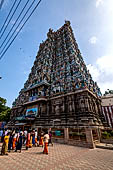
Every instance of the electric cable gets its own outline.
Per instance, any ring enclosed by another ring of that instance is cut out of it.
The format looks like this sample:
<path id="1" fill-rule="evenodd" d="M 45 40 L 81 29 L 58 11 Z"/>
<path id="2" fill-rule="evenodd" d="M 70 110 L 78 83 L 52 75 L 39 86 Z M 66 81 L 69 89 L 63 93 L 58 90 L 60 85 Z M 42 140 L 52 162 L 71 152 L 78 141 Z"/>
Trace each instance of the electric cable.
<path id="1" fill-rule="evenodd" d="M 1 29 L 0 28 L 0 33 L 1 33 L 8 19 L 8 18 L 10 15 L 15 5 L 17 0 L 15 0 L 9 12 L 7 17 L 6 18 L 4 23 Z"/>
<path id="2" fill-rule="evenodd" d="M 18 28 L 22 22 L 29 11 L 32 7 L 35 2 L 35 0 L 34 0 L 29 7 L 22 18 L 17 26 L 11 35 L 9 39 L 8 39 L 0 53 L 1 56 L 1 54 L 4 50 L 5 48 L 8 44 L 15 33 L 16 31 L 17 33 Z"/>
<path id="3" fill-rule="evenodd" d="M 3 5 L 4 1 L 4 0 L 1 0 L 0 5 L 0 11 Z"/>
<path id="4" fill-rule="evenodd" d="M 14 15 L 20 4 L 22 0 L 19 0 L 19 2 L 16 7 L 8 22 L 1 35 L 0 38 L 1 39 L 3 35 L 9 24 Z"/>
<path id="5" fill-rule="evenodd" d="M 10 30 L 9 32 L 2 43 L 0 47 L 1 49 L 3 45 L 9 36 L 14 27 L 21 16 L 24 11 L 30 0 L 27 0 L 27 1 L 20 13 L 17 18 Z"/>
<path id="6" fill-rule="evenodd" d="M 34 8 L 30 14 L 27 18 L 24 23 L 19 30 L 10 43 L 6 48 L 4 52 L 1 54 L 0 59 L 1 60 L 9 48 L 16 38 L 24 26 L 33 14 L 41 2 L 43 0 L 39 0 L 39 1 Z"/>

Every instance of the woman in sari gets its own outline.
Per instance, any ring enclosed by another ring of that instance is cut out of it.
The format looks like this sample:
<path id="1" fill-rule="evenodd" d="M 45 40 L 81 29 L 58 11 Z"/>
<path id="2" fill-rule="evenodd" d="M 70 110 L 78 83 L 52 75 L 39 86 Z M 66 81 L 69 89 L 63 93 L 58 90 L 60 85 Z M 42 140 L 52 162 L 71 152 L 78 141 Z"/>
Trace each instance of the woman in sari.
<path id="1" fill-rule="evenodd" d="M 47 131 L 44 136 L 44 148 L 43 152 L 44 154 L 48 154 L 48 144 L 49 136 Z"/>
<path id="2" fill-rule="evenodd" d="M 21 152 L 23 140 L 22 133 L 20 133 L 17 143 L 15 152 L 17 152 L 17 150 L 20 150 L 20 154 Z"/>
<path id="3" fill-rule="evenodd" d="M 3 145 L 2 146 L 1 155 L 8 155 L 7 150 L 8 152 L 8 146 L 10 133 L 7 133 L 4 138 Z"/>
<path id="4" fill-rule="evenodd" d="M 8 149 L 9 153 L 12 147 L 12 145 L 13 137 L 11 132 L 10 134 L 8 146 Z"/>
<path id="5" fill-rule="evenodd" d="M 16 132 L 14 135 L 13 133 L 13 139 L 12 150 L 14 150 L 16 146 L 17 134 Z"/>
<path id="6" fill-rule="evenodd" d="M 42 132 L 39 138 L 39 147 L 41 144 L 42 148 L 44 144 L 43 139 L 43 134 Z"/>
<path id="7" fill-rule="evenodd" d="M 30 138 L 29 148 L 32 148 L 32 137 L 33 139 L 32 135 L 31 133 Z"/>
<path id="8" fill-rule="evenodd" d="M 32 135 L 32 143 L 35 147 L 35 130 L 33 130 Z"/>
<path id="9" fill-rule="evenodd" d="M 26 142 L 26 150 L 28 150 L 30 142 L 30 131 L 28 131 Z"/>

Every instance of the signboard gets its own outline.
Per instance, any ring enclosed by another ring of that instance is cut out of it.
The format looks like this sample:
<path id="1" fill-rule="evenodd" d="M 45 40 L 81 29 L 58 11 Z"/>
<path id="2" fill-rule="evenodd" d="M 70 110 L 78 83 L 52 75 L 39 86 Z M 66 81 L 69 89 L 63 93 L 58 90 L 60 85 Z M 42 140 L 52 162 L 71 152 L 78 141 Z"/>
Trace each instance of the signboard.
<path id="1" fill-rule="evenodd" d="M 25 116 L 19 116 L 21 117 L 16 117 L 15 120 L 25 120 Z"/>
<path id="2" fill-rule="evenodd" d="M 55 136 L 61 136 L 61 131 L 55 131 Z"/>
<path id="3" fill-rule="evenodd" d="M 26 116 L 31 115 L 35 115 L 36 116 L 38 112 L 38 108 L 29 108 L 31 109 L 27 109 L 26 112 Z"/>

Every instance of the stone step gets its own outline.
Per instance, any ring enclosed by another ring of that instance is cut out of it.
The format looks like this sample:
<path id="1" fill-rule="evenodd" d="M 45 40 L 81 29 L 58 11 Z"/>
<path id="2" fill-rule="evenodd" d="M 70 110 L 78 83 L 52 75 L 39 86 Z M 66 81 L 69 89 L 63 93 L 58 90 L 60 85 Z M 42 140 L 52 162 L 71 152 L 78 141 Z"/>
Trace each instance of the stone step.
<path id="1" fill-rule="evenodd" d="M 107 144 L 103 143 L 98 143 L 100 144 L 96 144 L 96 148 L 106 149 L 111 150 L 113 150 L 113 144 L 109 144 L 105 143 Z"/>

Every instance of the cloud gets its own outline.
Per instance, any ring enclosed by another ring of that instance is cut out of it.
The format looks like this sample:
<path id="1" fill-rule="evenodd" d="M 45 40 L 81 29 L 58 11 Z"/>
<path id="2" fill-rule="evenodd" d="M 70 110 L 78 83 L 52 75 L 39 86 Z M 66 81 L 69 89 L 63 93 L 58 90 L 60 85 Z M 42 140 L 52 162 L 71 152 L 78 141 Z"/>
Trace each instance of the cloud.
<path id="1" fill-rule="evenodd" d="M 96 36 L 92 36 L 89 40 L 89 43 L 94 44 L 96 44 L 97 40 L 98 40 Z"/>
<path id="2" fill-rule="evenodd" d="M 93 77 L 94 81 L 97 81 L 99 76 L 99 72 L 97 68 L 94 66 L 90 64 L 88 65 L 87 66 L 88 70 L 90 70 L 90 72 Z"/>
<path id="3" fill-rule="evenodd" d="M 99 66 L 100 70 L 106 71 L 104 72 L 107 74 L 113 74 L 113 56 L 111 55 L 106 56 L 108 55 L 101 57 L 97 59 L 97 65 Z"/>
<path id="4" fill-rule="evenodd" d="M 96 0 L 96 8 L 103 4 L 104 1 L 102 0 Z"/>
<path id="5" fill-rule="evenodd" d="M 90 65 L 92 64 L 87 65 L 87 67 L 89 70 L 93 78 L 93 80 L 97 82 L 103 94 L 105 91 L 105 90 L 109 89 L 113 90 L 113 68 L 112 70 L 113 66 L 112 68 L 113 59 L 113 55 L 105 55 L 107 56 L 103 56 L 97 59 L 95 65 Z"/>

